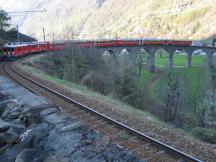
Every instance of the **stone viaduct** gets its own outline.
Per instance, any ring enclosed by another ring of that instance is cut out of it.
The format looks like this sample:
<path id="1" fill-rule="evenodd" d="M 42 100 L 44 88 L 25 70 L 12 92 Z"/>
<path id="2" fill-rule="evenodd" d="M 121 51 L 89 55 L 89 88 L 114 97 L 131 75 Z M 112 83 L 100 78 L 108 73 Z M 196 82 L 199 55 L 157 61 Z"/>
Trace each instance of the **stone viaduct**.
<path id="1" fill-rule="evenodd" d="M 161 49 L 165 50 L 167 52 L 168 56 L 168 62 L 167 64 L 169 68 L 172 68 L 173 66 L 173 56 L 176 50 L 177 51 L 184 51 L 184 52 L 186 55 L 186 65 L 187 67 L 191 67 L 192 65 L 192 56 L 194 52 L 198 50 L 202 50 L 205 54 L 207 59 L 207 64 L 209 67 L 213 66 L 213 56 L 215 52 L 216 54 L 216 49 L 215 47 L 201 46 L 184 46 L 166 45 L 150 45 L 146 46 L 118 46 L 102 47 L 98 47 L 84 48 L 80 49 L 84 52 L 91 54 L 102 54 L 106 51 L 108 52 L 116 58 L 123 50 L 127 50 L 132 56 L 132 57 L 136 58 L 138 54 L 139 54 L 141 50 L 145 50 L 148 54 L 148 65 L 149 69 L 151 72 L 155 72 L 156 67 L 155 62 L 155 56 L 157 51 Z"/>

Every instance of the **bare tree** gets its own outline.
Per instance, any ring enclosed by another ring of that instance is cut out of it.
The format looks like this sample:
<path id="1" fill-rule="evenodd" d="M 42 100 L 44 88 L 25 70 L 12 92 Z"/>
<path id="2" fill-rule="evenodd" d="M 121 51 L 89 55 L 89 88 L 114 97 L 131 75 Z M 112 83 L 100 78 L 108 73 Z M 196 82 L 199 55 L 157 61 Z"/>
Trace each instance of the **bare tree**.
<path id="1" fill-rule="evenodd" d="M 11 19 L 9 15 L 6 13 L 8 12 L 6 12 L 0 8 L 0 29 L 3 30 L 9 27 L 10 25 L 9 20 Z"/>
<path id="2" fill-rule="evenodd" d="M 147 63 L 147 57 L 145 57 L 145 53 L 144 52 L 140 52 L 137 56 L 136 61 L 139 71 L 139 76 L 141 76 L 143 65 L 146 61 Z"/>
<path id="3" fill-rule="evenodd" d="M 167 92 L 166 108 L 167 116 L 167 120 L 169 121 L 173 121 L 175 118 L 181 105 L 180 96 L 180 82 L 177 76 L 173 77 L 171 73 L 168 74 Z"/>
<path id="4" fill-rule="evenodd" d="M 216 69 L 215 65 L 212 65 L 209 70 L 209 75 L 211 80 L 212 88 L 215 89 L 216 89 Z"/>
<path id="5" fill-rule="evenodd" d="M 202 103 L 201 105 L 200 103 L 199 109 L 201 110 L 202 114 L 201 113 L 202 117 L 202 120 L 203 128 L 205 124 L 210 125 L 216 126 L 216 90 L 210 90 L 208 91 L 207 91 L 206 95 Z"/>

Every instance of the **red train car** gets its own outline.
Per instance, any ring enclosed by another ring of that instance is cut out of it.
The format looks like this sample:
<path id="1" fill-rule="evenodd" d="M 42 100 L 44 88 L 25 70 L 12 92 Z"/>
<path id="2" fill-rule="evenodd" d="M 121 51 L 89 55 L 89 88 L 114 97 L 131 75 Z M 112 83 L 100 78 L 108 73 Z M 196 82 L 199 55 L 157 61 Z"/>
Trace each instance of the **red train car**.
<path id="1" fill-rule="evenodd" d="M 39 52 L 40 50 L 39 44 L 29 44 L 28 47 L 28 52 L 31 53 Z"/>
<path id="2" fill-rule="evenodd" d="M 76 41 L 75 43 L 74 41 L 75 47 L 84 48 L 90 48 L 95 46 L 95 45 L 94 41 Z"/>
<path id="3" fill-rule="evenodd" d="M 95 42 L 95 46 L 98 47 L 105 47 L 114 46 L 118 46 L 118 44 L 117 40 L 98 40 L 96 41 Z"/>
<path id="4" fill-rule="evenodd" d="M 52 44 L 54 43 L 49 43 L 49 45 L 47 46 L 49 46 L 47 51 L 54 51 L 52 50 L 57 51 L 63 50 L 67 47 L 67 43 L 63 42 L 59 42 L 57 43 L 56 43 Z"/>
<path id="5" fill-rule="evenodd" d="M 192 45 L 192 41 L 178 40 L 167 40 L 167 45 L 172 45 L 185 46 L 191 46 Z"/>
<path id="6" fill-rule="evenodd" d="M 117 47 L 118 45 L 121 46 L 138 46 L 140 44 L 140 40 L 138 39 L 125 39 L 121 40 L 117 40 L 116 44 L 117 42 Z"/>
<path id="7" fill-rule="evenodd" d="M 103 40 L 97 41 L 95 42 L 95 46 L 99 47 L 103 47 L 118 46 L 135 46 L 139 45 L 139 41 L 140 43 L 139 39 L 116 39 L 114 40 Z"/>
<path id="8" fill-rule="evenodd" d="M 158 39 L 153 39 L 147 40 L 149 39 L 145 40 L 147 39 L 143 39 L 141 45 L 167 45 L 167 41 L 166 40 Z"/>
<path id="9" fill-rule="evenodd" d="M 48 51 L 49 47 L 49 42 L 45 42 L 47 43 L 39 43 L 39 47 L 41 52 L 46 51 Z"/>

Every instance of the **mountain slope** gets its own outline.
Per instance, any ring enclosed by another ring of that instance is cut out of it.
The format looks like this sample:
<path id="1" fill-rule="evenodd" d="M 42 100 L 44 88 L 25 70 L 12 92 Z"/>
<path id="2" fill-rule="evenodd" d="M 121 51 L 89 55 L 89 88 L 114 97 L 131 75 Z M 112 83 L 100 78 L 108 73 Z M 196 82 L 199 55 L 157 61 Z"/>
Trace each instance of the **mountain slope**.
<path id="1" fill-rule="evenodd" d="M 18 41 L 17 36 L 17 31 L 14 30 L 4 31 L 0 29 L 0 50 L 6 42 L 16 42 Z M 37 40 L 21 33 L 19 33 L 20 39 L 22 42 L 28 42 L 35 41 Z"/>
<path id="2" fill-rule="evenodd" d="M 47 37 L 51 39 L 53 31 L 58 39 L 67 39 L 69 31 L 73 31 L 77 37 L 84 38 L 100 38 L 117 37 L 142 37 L 165 38 L 188 39 L 204 39 L 216 34 L 216 19 L 214 19 L 216 12 L 215 0 L 162 0 L 132 0 L 84 0 L 80 1 L 76 0 L 27 0 L 10 0 L 10 4 L 4 0 L 0 0 L 0 4 L 2 8 L 8 11 L 12 10 L 41 10 L 45 9 L 48 11 L 44 13 L 33 13 L 15 17 L 14 21 L 19 23 L 21 31 L 42 40 L 42 27 L 44 26 L 46 31 Z"/>

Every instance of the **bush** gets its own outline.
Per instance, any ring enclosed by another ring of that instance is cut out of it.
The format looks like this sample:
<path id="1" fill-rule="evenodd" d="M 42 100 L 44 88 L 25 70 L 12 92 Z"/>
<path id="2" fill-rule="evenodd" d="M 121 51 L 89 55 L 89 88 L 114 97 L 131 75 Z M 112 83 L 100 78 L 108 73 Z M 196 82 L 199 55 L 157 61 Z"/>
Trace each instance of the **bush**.
<path id="1" fill-rule="evenodd" d="M 193 129 L 191 133 L 192 133 L 192 135 L 206 142 L 213 143 L 211 144 L 216 144 L 216 130 L 214 129 L 212 129 L 206 128 L 197 127 Z"/>

